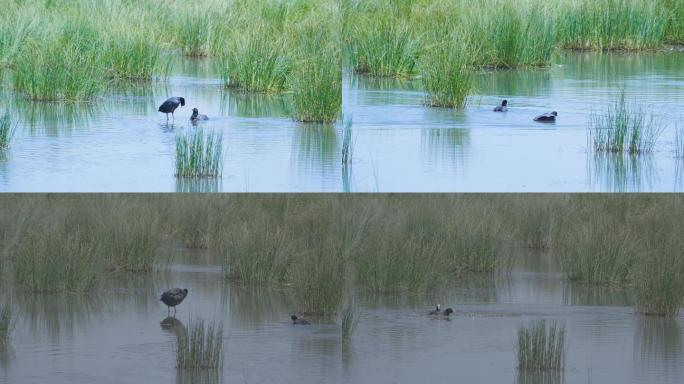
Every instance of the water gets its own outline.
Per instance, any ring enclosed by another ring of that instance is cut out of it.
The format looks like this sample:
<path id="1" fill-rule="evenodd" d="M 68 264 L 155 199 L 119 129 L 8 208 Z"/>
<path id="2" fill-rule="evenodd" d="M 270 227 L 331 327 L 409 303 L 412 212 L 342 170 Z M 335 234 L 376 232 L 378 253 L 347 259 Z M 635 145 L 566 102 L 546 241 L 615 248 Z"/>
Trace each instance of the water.
<path id="1" fill-rule="evenodd" d="M 350 345 L 342 343 L 339 326 L 330 321 L 295 327 L 288 320 L 295 306 L 288 290 L 226 283 L 211 257 L 199 257 L 189 250 L 178 264 L 152 278 L 126 278 L 97 297 L 15 294 L 11 297 L 21 316 L 9 348 L 0 351 L 0 382 L 33 383 L 198 382 L 196 377 L 176 373 L 175 362 L 176 331 L 188 326 L 191 317 L 224 324 L 225 367 L 219 378 L 211 377 L 204 382 L 251 383 L 464 382 L 525 382 L 515 367 L 516 328 L 541 318 L 561 321 L 566 325 L 567 365 L 565 372 L 546 382 L 587 383 L 681 383 L 684 378 L 684 353 L 682 344 L 684 316 L 668 319 L 635 315 L 630 293 L 619 289 L 574 286 L 568 283 L 548 254 L 532 253 L 524 255 L 509 277 L 460 279 L 440 293 L 427 296 L 397 295 L 369 296 L 358 292 L 356 300 L 361 319 Z M 190 295 L 178 308 L 176 319 L 168 319 L 166 307 L 158 301 L 159 293 L 170 286 L 188 287 Z M 434 320 L 424 314 L 437 302 L 457 309 L 452 321 Z"/>
<path id="2" fill-rule="evenodd" d="M 674 158 L 674 124 L 684 116 L 684 52 L 618 54 L 570 53 L 557 56 L 550 69 L 500 72 L 478 76 L 470 106 L 463 111 L 425 107 L 419 81 L 371 79 L 344 72 L 343 100 L 345 119 L 352 120 L 354 151 L 351 166 L 343 170 L 341 159 L 343 122 L 332 125 L 301 124 L 291 120 L 289 95 L 268 96 L 225 91 L 211 61 L 179 60 L 168 81 L 160 81 L 150 86 L 122 88 L 95 103 L 70 105 L 58 103 L 29 103 L 5 91 L 0 108 L 10 107 L 20 126 L 12 146 L 0 162 L 0 191 L 105 191 L 109 192 L 232 191 L 302 192 L 307 191 L 480 191 L 566 191 L 679 191 L 684 188 L 682 160 Z M 611 102 L 622 91 L 654 112 L 665 127 L 653 154 L 631 157 L 596 157 L 587 149 L 586 128 L 590 112 Z M 224 175 L 220 180 L 177 180 L 174 176 L 175 136 L 197 128 L 188 121 L 193 106 L 212 119 L 198 126 L 223 133 L 225 150 Z M 174 124 L 167 124 L 163 114 L 157 113 L 157 106 L 170 95 L 184 96 L 189 104 L 178 111 Z M 535 115 L 553 110 L 559 113 L 558 123 L 547 125 L 531 122 Z M 504 114 L 495 114 L 490 110 L 504 98 L 509 99 L 511 110 Z"/>

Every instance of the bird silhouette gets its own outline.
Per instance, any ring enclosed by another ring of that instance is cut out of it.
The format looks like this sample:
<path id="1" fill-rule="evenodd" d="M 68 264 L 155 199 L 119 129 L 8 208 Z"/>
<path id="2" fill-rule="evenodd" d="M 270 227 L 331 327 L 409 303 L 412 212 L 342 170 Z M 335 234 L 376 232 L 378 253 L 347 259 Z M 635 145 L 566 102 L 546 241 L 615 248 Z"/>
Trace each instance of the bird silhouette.
<path id="1" fill-rule="evenodd" d="M 171 113 L 175 121 L 174 112 L 179 106 L 181 107 L 185 105 L 185 99 L 182 97 L 171 97 L 162 103 L 159 108 L 158 111 L 166 114 L 167 120 L 168 122 L 168 114 Z"/>
<path id="2" fill-rule="evenodd" d="M 180 304 L 186 297 L 188 293 L 188 289 L 172 288 L 162 293 L 160 300 L 167 306 L 167 315 L 170 314 L 170 308 L 173 307 L 174 309 L 174 317 L 176 312 L 176 306 Z"/>

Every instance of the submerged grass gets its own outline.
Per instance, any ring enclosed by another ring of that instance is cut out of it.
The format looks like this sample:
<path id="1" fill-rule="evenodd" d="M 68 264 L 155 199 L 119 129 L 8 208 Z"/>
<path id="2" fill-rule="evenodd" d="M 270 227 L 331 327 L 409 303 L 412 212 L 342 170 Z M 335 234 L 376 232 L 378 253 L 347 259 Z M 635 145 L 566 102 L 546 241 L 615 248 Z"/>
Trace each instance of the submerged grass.
<path id="1" fill-rule="evenodd" d="M 343 342 L 347 343 L 351 342 L 354 333 L 358 325 L 359 321 L 359 316 L 356 310 L 352 304 L 348 304 L 342 312 L 341 326 L 342 332 L 342 338 Z"/>
<path id="2" fill-rule="evenodd" d="M 176 172 L 176 177 L 221 177 L 223 164 L 223 136 L 213 131 L 205 135 L 204 131 L 200 129 L 194 132 L 187 133 L 176 137 L 176 154 L 175 158 Z"/>
<path id="3" fill-rule="evenodd" d="M 7 303 L 2 303 L 0 306 L 0 346 L 7 345 L 12 331 L 16 322 L 16 315 L 11 305 Z"/>
<path id="4" fill-rule="evenodd" d="M 662 127 L 658 123 L 652 114 L 648 114 L 639 108 L 626 102 L 624 93 L 603 113 L 593 112 L 588 131 L 588 139 L 593 145 L 594 151 L 636 154 L 649 152 L 653 150 L 657 139 L 662 131 Z"/>
<path id="5" fill-rule="evenodd" d="M 565 366 L 565 326 L 555 322 L 548 324 L 545 320 L 541 320 L 526 326 L 518 327 L 517 351 L 518 370 L 563 370 Z"/>
<path id="6" fill-rule="evenodd" d="M 180 332 L 177 339 L 176 360 L 176 368 L 180 370 L 221 370 L 223 367 L 223 358 L 224 354 L 223 345 L 223 330 L 221 325 L 217 325 L 213 323 L 205 325 L 205 320 L 191 320 L 186 332 Z"/>
<path id="7" fill-rule="evenodd" d="M 0 115 L 0 151 L 8 149 L 16 128 L 16 124 L 13 124 L 10 112 L 6 111 L 4 114 Z"/>

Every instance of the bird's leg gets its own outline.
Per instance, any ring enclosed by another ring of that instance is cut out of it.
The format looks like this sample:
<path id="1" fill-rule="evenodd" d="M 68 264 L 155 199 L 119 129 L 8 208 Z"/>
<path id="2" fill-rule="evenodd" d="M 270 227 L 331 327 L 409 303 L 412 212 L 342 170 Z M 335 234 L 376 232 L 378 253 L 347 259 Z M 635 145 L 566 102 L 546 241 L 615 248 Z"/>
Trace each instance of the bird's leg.
<path id="1" fill-rule="evenodd" d="M 170 308 L 171 307 L 167 306 L 167 317 L 169 317 L 170 313 Z"/>

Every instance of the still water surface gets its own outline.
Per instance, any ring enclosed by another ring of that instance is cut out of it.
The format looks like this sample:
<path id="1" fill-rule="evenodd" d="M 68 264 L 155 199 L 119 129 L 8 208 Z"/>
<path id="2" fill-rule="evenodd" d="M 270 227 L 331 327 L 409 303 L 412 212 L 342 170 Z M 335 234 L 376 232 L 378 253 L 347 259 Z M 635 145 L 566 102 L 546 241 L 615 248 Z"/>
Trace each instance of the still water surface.
<path id="1" fill-rule="evenodd" d="M 360 321 L 351 345 L 342 344 L 339 326 L 330 321 L 295 327 L 288 321 L 294 305 L 288 290 L 244 286 L 225 282 L 218 267 L 190 252 L 184 260 L 152 279 L 141 278 L 125 281 L 95 297 L 12 294 L 21 317 L 9 347 L 0 352 L 0 382 L 15 383 L 150 383 L 197 383 L 199 378 L 178 373 L 174 367 L 176 332 L 187 326 L 192 317 L 224 324 L 225 368 L 219 377 L 205 377 L 203 382 L 248 383 L 405 383 L 430 382 L 505 383 L 681 383 L 684 379 L 684 316 L 668 319 L 635 315 L 630 294 L 624 290 L 572 286 L 544 254 L 527 254 L 508 277 L 494 278 L 458 279 L 452 287 L 428 296 L 393 295 L 373 296 L 356 293 Z M 566 325 L 567 367 L 564 373 L 545 378 L 521 376 L 515 368 L 516 328 L 538 319 L 557 320 Z M 158 301 L 159 293 L 171 286 L 188 287 L 190 296 L 178 308 L 177 318 L 167 318 L 167 308 Z M 457 309 L 452 321 L 434 320 L 424 314 L 437 302 Z"/>
<path id="2" fill-rule="evenodd" d="M 29 103 L 5 91 L 0 107 L 9 108 L 20 125 L 11 149 L 0 159 L 0 191 L 167 191 L 266 191 L 270 192 L 337 191 L 506 191 L 681 191 L 684 187 L 684 160 L 674 157 L 674 131 L 684 115 L 684 52 L 618 54 L 570 53 L 557 56 L 549 69 L 499 72 L 477 75 L 475 94 L 464 111 L 425 107 L 419 80 L 405 81 L 369 78 L 343 72 L 343 108 L 345 121 L 352 121 L 354 148 L 352 166 L 344 173 L 341 163 L 343 121 L 333 125 L 300 124 L 291 120 L 289 95 L 256 95 L 224 90 L 211 61 L 178 60 L 169 79 L 144 87 L 123 88 L 90 104 Z M 627 97 L 655 114 L 664 129 L 654 153 L 637 157 L 595 156 L 588 150 L 586 128 L 590 113 L 611 103 L 624 88 Z M 220 132 L 224 139 L 224 176 L 218 180 L 177 180 L 174 176 L 175 136 L 201 128 Z M 179 110 L 174 123 L 168 124 L 156 107 L 170 95 L 184 96 L 189 105 Z M 533 116 L 553 110 L 559 113 L 557 124 L 532 123 Z M 188 120 L 194 106 L 212 119 L 194 127 Z M 510 101 L 510 112 L 497 115 L 490 110 L 504 98 Z"/>

